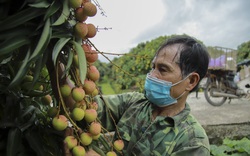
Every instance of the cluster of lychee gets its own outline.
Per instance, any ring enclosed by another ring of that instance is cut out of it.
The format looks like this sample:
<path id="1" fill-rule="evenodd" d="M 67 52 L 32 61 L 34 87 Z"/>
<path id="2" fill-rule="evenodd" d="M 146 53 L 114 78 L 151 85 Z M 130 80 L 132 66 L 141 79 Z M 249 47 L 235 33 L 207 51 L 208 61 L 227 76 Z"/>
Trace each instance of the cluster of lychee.
<path id="1" fill-rule="evenodd" d="M 78 37 L 83 39 L 83 40 L 87 38 L 93 38 L 96 34 L 97 31 L 95 26 L 91 23 L 87 23 L 84 21 L 86 21 L 88 17 L 92 17 L 96 15 L 97 11 L 97 9 L 95 5 L 89 0 L 69 0 L 71 7 L 75 9 L 75 17 L 78 22 L 76 24 L 74 28 L 75 34 Z"/>
<path id="2" fill-rule="evenodd" d="M 61 61 L 59 64 L 59 68 L 58 77 L 60 78 L 58 87 L 59 101 L 60 107 L 51 107 L 48 112 L 48 114 L 52 120 L 52 125 L 55 130 L 60 131 L 66 131 L 69 127 L 73 127 L 75 133 L 70 133 L 65 136 L 64 142 L 66 145 L 68 150 L 75 156 L 84 156 L 86 152 L 86 147 L 91 145 L 93 140 L 97 140 L 102 135 L 103 131 L 102 124 L 98 122 L 97 115 L 98 104 L 93 100 L 95 96 L 99 94 L 99 90 L 96 84 L 100 77 L 100 73 L 94 64 L 98 58 L 98 53 L 94 47 L 90 45 L 87 39 L 95 36 L 97 31 L 94 25 L 90 23 L 86 23 L 86 18 L 95 16 L 97 12 L 96 6 L 89 0 L 69 0 L 69 4 L 74 10 L 75 18 L 77 22 L 74 27 L 74 36 L 83 40 L 81 45 L 83 49 L 87 63 L 87 67 L 86 78 L 83 84 L 79 82 L 79 66 L 83 66 L 79 63 L 77 53 L 74 53 L 72 68 L 73 74 L 65 74 L 66 72 L 65 66 Z M 124 145 L 123 141 L 119 139 L 115 141 L 112 145 L 117 152 L 121 151 L 123 149 Z M 86 123 L 87 127 L 81 128 L 77 124 L 78 122 L 82 122 Z M 105 154 L 111 156 L 116 154 L 112 147 L 111 150 Z M 51 104 L 51 97 L 45 96 L 43 100 Z"/>
<path id="3" fill-rule="evenodd" d="M 87 127 L 84 129 L 79 128 L 76 124 L 75 128 L 77 132 L 73 135 L 66 136 L 64 141 L 67 145 L 68 148 L 74 156 L 82 155 L 81 156 L 85 155 L 86 151 L 85 147 L 90 145 L 93 140 L 98 140 L 101 134 L 102 130 L 102 126 L 97 120 L 97 113 L 98 105 L 93 99 L 99 92 L 95 82 L 99 80 L 100 74 L 97 68 L 93 64 L 97 59 L 99 55 L 91 55 L 91 57 L 87 57 L 88 52 L 84 50 L 85 52 L 86 59 L 88 63 L 86 78 L 83 85 L 78 85 L 69 77 L 66 78 L 66 80 L 61 82 L 59 91 L 63 101 L 66 107 L 69 110 L 68 115 L 69 116 L 61 114 L 56 116 L 52 119 L 52 125 L 56 130 L 61 131 L 65 130 L 69 125 L 69 119 L 72 125 L 74 122 L 73 127 L 76 122 L 83 122 L 87 123 Z M 74 59 L 74 68 L 79 71 L 79 65 L 77 61 L 79 59 Z M 84 44 L 82 45 L 83 49 L 86 45 L 91 50 L 90 46 Z M 63 72 L 64 69 L 63 64 L 60 64 Z"/>

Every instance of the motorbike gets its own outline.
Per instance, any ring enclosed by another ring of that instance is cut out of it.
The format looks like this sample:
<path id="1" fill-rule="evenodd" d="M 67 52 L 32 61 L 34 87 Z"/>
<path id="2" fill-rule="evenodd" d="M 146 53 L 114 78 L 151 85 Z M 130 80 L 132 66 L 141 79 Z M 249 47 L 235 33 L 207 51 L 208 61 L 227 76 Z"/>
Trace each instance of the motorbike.
<path id="1" fill-rule="evenodd" d="M 220 106 L 226 102 L 226 100 L 229 100 L 229 104 L 230 103 L 232 99 L 237 99 L 245 97 L 247 98 L 250 97 L 250 91 L 249 89 L 246 93 L 242 88 L 239 88 L 237 84 L 234 80 L 235 75 L 234 72 L 227 70 L 208 70 L 206 86 L 204 89 L 204 94 L 206 99 L 208 103 L 214 106 Z M 247 87 L 247 86 L 248 85 L 244 86 Z"/>
<path id="2" fill-rule="evenodd" d="M 236 99 L 243 98 L 243 97 L 250 98 L 250 92 L 249 88 L 247 91 L 247 84 L 244 89 L 240 88 L 234 80 L 236 73 L 240 71 L 242 66 L 249 66 L 250 64 L 250 58 L 249 60 L 245 60 L 237 64 L 236 65 L 237 55 L 237 51 L 233 49 L 221 47 L 212 47 L 209 49 L 210 55 L 213 57 L 210 59 L 208 71 L 206 76 L 207 80 L 204 89 L 204 94 L 206 99 L 208 103 L 214 106 L 220 106 L 226 102 L 226 100 L 229 100 L 229 104 L 230 103 L 232 99 Z"/>

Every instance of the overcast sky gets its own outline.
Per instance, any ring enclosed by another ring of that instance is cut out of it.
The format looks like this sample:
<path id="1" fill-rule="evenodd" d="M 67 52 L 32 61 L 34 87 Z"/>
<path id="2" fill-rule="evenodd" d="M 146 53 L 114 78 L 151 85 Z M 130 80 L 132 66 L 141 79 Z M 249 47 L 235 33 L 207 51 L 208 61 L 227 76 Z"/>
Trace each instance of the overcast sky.
<path id="1" fill-rule="evenodd" d="M 194 37 L 202 41 L 206 46 L 219 46 L 237 49 L 237 46 L 242 43 L 250 40 L 250 0 L 92 0 L 93 2 L 97 2 L 105 12 L 105 17 L 100 13 L 103 12 L 99 9 L 96 16 L 88 18 L 87 23 L 92 23 L 100 28 L 113 28 L 106 30 L 100 30 L 94 38 L 90 39 L 100 51 L 115 53 L 125 53 L 135 46 L 139 43 L 152 40 L 160 36 L 185 33 Z M 99 57 L 101 61 L 105 61 L 104 57 Z M 113 57 L 107 54 L 112 59 Z"/>

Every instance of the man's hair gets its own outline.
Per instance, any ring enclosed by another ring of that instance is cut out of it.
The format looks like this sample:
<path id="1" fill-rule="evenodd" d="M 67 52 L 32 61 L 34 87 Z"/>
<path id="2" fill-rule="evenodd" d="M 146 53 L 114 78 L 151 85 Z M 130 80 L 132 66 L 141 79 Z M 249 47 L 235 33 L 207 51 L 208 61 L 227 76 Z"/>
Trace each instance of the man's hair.
<path id="1" fill-rule="evenodd" d="M 189 36 L 185 35 L 177 35 L 168 39 L 165 43 L 161 45 L 156 54 L 156 55 L 163 49 L 169 46 L 176 44 L 180 44 L 182 46 L 181 47 L 177 53 L 178 57 L 179 55 L 179 60 L 177 60 L 177 64 L 178 64 L 181 70 L 183 78 L 189 74 L 193 72 L 195 72 L 199 74 L 200 78 L 200 82 L 202 78 L 206 75 L 208 67 L 210 57 L 205 46 L 200 43 L 195 39 Z M 191 90 L 191 92 L 197 89 L 199 84 L 199 83 Z"/>

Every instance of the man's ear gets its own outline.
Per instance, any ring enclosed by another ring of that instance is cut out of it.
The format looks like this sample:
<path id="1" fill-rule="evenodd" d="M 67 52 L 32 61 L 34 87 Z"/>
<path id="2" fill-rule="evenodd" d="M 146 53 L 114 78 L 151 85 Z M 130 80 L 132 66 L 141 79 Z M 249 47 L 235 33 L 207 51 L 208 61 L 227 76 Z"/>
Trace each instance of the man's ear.
<path id="1" fill-rule="evenodd" d="M 189 82 L 186 88 L 186 90 L 191 91 L 198 83 L 200 79 L 200 77 L 198 73 L 193 73 L 189 76 L 188 80 L 189 78 Z"/>

